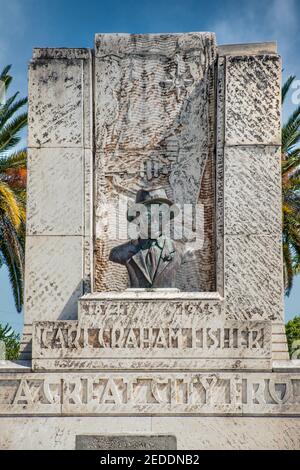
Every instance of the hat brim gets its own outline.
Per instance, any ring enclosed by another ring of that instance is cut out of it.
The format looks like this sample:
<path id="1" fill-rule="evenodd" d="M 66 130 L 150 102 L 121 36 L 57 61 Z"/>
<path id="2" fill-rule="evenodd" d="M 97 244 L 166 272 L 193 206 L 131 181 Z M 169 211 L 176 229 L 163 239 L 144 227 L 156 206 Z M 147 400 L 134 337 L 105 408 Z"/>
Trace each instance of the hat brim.
<path id="1" fill-rule="evenodd" d="M 171 220 L 175 218 L 179 213 L 180 212 L 178 206 L 169 200 L 165 198 L 154 198 L 142 202 L 141 204 L 145 205 L 146 206 L 154 204 L 166 204 L 169 206 L 173 206 L 174 204 L 174 211 L 173 209 L 170 215 Z M 137 218 L 139 216 L 129 216 L 127 210 L 127 219 L 130 223 L 131 222 Z"/>

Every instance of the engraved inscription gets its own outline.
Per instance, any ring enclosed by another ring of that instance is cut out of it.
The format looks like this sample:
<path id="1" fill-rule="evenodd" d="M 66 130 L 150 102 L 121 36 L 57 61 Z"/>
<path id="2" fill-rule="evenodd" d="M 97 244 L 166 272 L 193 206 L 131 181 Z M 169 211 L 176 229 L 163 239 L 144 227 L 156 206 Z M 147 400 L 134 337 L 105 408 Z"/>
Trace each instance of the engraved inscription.
<path id="1" fill-rule="evenodd" d="M 136 374 L 102 373 L 100 374 L 55 374 L 52 379 L 43 374 L 27 374 L 24 378 L 9 376 L 1 379 L 0 412 L 9 414 L 10 410 L 16 413 L 34 413 L 42 410 L 44 406 L 55 414 L 59 411 L 66 412 L 91 413 L 116 412 L 120 413 L 133 412 L 143 413 L 159 411 L 171 412 L 223 412 L 236 414 L 250 410 L 257 413 L 287 413 L 291 404 L 293 408 L 293 414 L 300 414 L 300 375 L 265 373 L 267 374 L 200 373 Z"/>
<path id="2" fill-rule="evenodd" d="M 48 323 L 47 327 L 40 327 L 38 335 L 41 349 L 64 349 L 101 348 L 147 349 L 151 348 L 158 349 L 199 349 L 203 350 L 230 349 L 255 349 L 264 349 L 265 345 L 265 327 L 260 327 L 251 329 L 243 326 L 234 328 L 226 327 L 217 327 L 209 326 L 202 328 L 189 327 L 185 328 L 181 328 L 145 327 L 125 328 L 117 326 L 110 328 L 90 328 L 82 325 L 70 326 L 63 322 L 62 326 L 59 326 L 59 322 Z"/>

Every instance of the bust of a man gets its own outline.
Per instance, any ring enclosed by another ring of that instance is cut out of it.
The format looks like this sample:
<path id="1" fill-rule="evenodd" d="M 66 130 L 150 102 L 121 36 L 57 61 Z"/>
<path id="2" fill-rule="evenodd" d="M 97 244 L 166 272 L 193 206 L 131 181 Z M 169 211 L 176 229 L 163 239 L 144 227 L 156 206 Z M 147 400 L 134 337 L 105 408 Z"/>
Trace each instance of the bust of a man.
<path id="1" fill-rule="evenodd" d="M 164 190 L 138 190 L 136 197 L 134 215 L 130 215 L 128 210 L 127 216 L 128 222 L 139 223 L 139 237 L 123 244 L 112 249 L 109 257 L 110 261 L 126 266 L 129 275 L 130 287 L 135 288 L 162 288 L 175 287 L 175 279 L 177 271 L 181 264 L 183 255 L 183 248 L 182 244 L 173 240 L 164 233 L 165 225 L 170 219 L 175 217 L 178 212 L 178 208 L 168 199 Z"/>

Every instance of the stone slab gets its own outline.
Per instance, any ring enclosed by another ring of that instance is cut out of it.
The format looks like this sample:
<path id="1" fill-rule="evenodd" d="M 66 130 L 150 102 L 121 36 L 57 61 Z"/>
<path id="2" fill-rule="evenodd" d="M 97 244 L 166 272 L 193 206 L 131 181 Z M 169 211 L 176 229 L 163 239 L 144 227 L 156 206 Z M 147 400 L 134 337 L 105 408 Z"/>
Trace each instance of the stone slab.
<path id="1" fill-rule="evenodd" d="M 116 433 L 122 434 L 132 432 L 143 434 L 151 433 L 151 417 L 116 417 L 112 416 L 108 417 L 85 417 L 73 416 L 63 417 L 55 416 L 39 417 L 35 416 L 27 417 L 20 417 L 14 416 L 12 426 L 12 418 L 0 416 L 0 449 L 45 450 L 62 450 L 64 449 L 75 450 L 76 435 L 80 434 L 84 435 L 92 433 L 95 434 L 105 433 L 109 434 Z"/>
<path id="2" fill-rule="evenodd" d="M 185 370 L 196 369 L 252 369 L 259 370 L 271 368 L 271 322 L 227 322 L 209 321 L 209 315 L 204 319 L 198 315 L 197 308 L 172 312 L 172 304 L 165 304 L 159 309 L 159 304 L 139 302 L 130 312 L 128 305 L 123 312 L 124 304 L 116 308 L 112 303 L 104 305 L 103 314 L 98 306 L 98 315 L 84 317 L 79 321 L 35 322 L 33 336 L 33 366 L 35 370 L 76 369 L 181 369 Z"/>
<path id="3" fill-rule="evenodd" d="M 269 41 L 271 42 L 253 43 L 231 44 L 219 45 L 217 49 L 219 57 L 223 57 L 227 55 L 232 56 L 250 55 L 275 54 L 277 53 L 277 43 L 274 41 Z"/>
<path id="4" fill-rule="evenodd" d="M 226 56 L 226 92 L 225 115 L 225 145 L 281 145 L 281 61 L 279 55 L 258 55 L 250 56 Z"/>
<path id="5" fill-rule="evenodd" d="M 199 417 L 195 418 L 191 417 L 152 417 L 152 428 L 153 432 L 171 432 L 177 436 L 177 441 L 178 449 L 213 450 L 281 450 L 285 449 L 294 450 L 299 450 L 300 446 L 300 418 L 266 417 Z"/>
<path id="6" fill-rule="evenodd" d="M 115 434 L 128 433 L 147 434 L 171 434 L 176 436 L 178 450 L 272 450 L 299 450 L 300 434 L 299 417 L 231 417 L 204 416 L 200 417 L 187 416 L 131 417 L 120 416 L 100 417 L 93 416 L 89 417 L 70 416 L 66 417 L 14 417 L 12 426 L 12 418 L 2 416 L 0 420 L 1 433 L 0 438 L 0 450 L 75 450 L 76 434 Z"/>
<path id="7" fill-rule="evenodd" d="M 91 115 L 90 106 L 91 102 L 90 91 L 90 65 L 88 60 L 84 59 L 74 58 L 72 53 L 67 52 L 67 58 L 51 58 L 51 57 L 35 59 L 30 63 L 29 72 L 29 105 L 28 128 L 28 147 L 66 147 L 70 148 L 74 147 L 89 148 L 91 144 L 91 124 L 90 119 Z M 45 57 L 45 52 L 36 53 Z"/>
<path id="8" fill-rule="evenodd" d="M 95 36 L 95 53 L 96 57 L 104 57 L 110 54 L 119 54 L 122 58 L 127 55 L 132 54 L 138 54 L 148 56 L 154 54 L 158 54 L 162 56 L 172 58 L 179 48 L 182 52 L 186 53 L 205 48 L 205 47 L 212 48 L 211 52 L 213 55 L 216 41 L 215 34 L 210 32 L 191 32 L 189 33 L 171 33 L 143 34 L 111 33 L 97 33 Z"/>
<path id="9" fill-rule="evenodd" d="M 26 241 L 25 293 L 25 319 L 27 324 L 29 324 L 37 319 L 42 317 L 55 320 L 59 318 L 64 319 L 77 318 L 77 302 L 79 297 L 83 294 L 82 277 L 82 236 L 27 236 Z"/>
<path id="10" fill-rule="evenodd" d="M 216 372 L 182 373 L 176 372 L 160 373 L 144 372 L 136 373 L 111 371 L 98 373 L 86 372 L 78 373 L 0 373 L 0 414 L 14 416 L 39 416 L 46 415 L 85 416 L 124 415 L 133 414 L 146 416 L 151 415 L 203 415 L 232 416 L 236 415 L 259 416 L 300 416 L 300 373 L 292 373 Z"/>
<path id="11" fill-rule="evenodd" d="M 224 237 L 224 264 L 225 304 L 225 316 L 229 319 L 246 319 L 250 320 L 269 319 L 275 321 L 279 321 L 283 319 L 283 293 L 282 270 L 282 253 L 281 234 L 269 236 L 255 235 L 229 235 Z"/>
<path id="12" fill-rule="evenodd" d="M 131 434 L 125 435 L 76 435 L 76 450 L 176 450 L 177 446 L 176 437 L 171 435 L 151 435 L 153 434 L 145 435 Z"/>
<path id="13" fill-rule="evenodd" d="M 23 360 L 12 361 L 8 360 L 0 360 L 0 371 L 3 372 L 30 372 L 31 370 L 31 361 Z"/>
<path id="14" fill-rule="evenodd" d="M 85 48 L 66 48 L 62 47 L 60 48 L 34 48 L 33 51 L 33 56 L 32 54 L 33 59 L 89 59 L 92 53 L 91 49 Z"/>
<path id="15" fill-rule="evenodd" d="M 115 245 L 125 241 L 118 233 L 115 239 L 107 234 L 105 215 L 108 203 L 115 203 L 121 197 L 133 198 L 137 190 L 151 186 L 164 188 L 168 197 L 181 207 L 185 204 L 195 207 L 202 196 L 210 207 L 214 207 L 213 165 L 207 166 L 212 160 L 214 141 L 213 101 L 214 93 L 214 62 L 216 55 L 215 37 L 212 33 L 195 33 L 178 34 L 98 34 L 95 39 L 95 144 L 95 247 L 94 270 L 95 282 L 94 291 L 123 290 L 129 285 L 126 269 L 108 261 L 109 250 Z M 212 250 L 206 263 L 201 262 L 201 242 L 177 273 L 176 286 L 185 291 L 211 290 L 214 283 L 214 258 Z M 203 190 L 201 184 L 207 167 L 206 181 Z M 212 229 L 207 245 L 213 246 Z M 206 268 L 201 271 L 198 267 L 205 264 Z"/>
<path id="16" fill-rule="evenodd" d="M 81 434 L 128 433 L 147 434 L 171 434 L 176 436 L 178 450 L 268 450 L 299 450 L 300 432 L 299 417 L 257 417 L 178 416 L 128 417 L 124 416 L 58 417 L 0 417 L 1 432 L 0 437 L 0 450 L 75 450 L 76 435 Z"/>
<path id="17" fill-rule="evenodd" d="M 224 154 L 224 230 L 226 235 L 275 235 L 281 233 L 282 225 L 281 202 L 281 155 L 280 148 L 275 146 L 239 146 L 235 147 L 226 147 Z"/>

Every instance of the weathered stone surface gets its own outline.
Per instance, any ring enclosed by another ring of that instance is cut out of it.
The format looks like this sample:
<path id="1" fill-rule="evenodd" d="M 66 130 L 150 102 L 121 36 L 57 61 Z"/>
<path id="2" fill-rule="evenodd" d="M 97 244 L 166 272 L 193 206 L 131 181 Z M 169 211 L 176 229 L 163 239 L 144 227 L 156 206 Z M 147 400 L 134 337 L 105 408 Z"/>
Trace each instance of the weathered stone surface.
<path id="1" fill-rule="evenodd" d="M 83 208 L 83 213 L 82 215 L 84 222 L 83 268 L 83 275 L 84 293 L 91 292 L 93 269 L 93 263 L 94 241 L 93 235 L 94 231 L 93 226 L 94 222 L 93 203 L 94 205 L 93 190 L 94 179 L 93 168 L 93 154 L 92 150 L 84 150 L 84 193 L 83 197 L 84 201 Z"/>
<path id="2" fill-rule="evenodd" d="M 79 373 L 4 373 L 0 375 L 0 414 L 7 415 L 92 415 L 119 415 L 131 413 L 142 415 L 150 415 L 158 413 L 173 415 L 181 414 L 218 415 L 300 415 L 300 375 L 284 373 L 224 372 L 214 372 L 182 373 L 178 372 L 158 373 L 149 372 L 130 373 L 117 372 Z"/>
<path id="3" fill-rule="evenodd" d="M 90 116 L 90 68 L 89 61 L 73 58 L 60 59 L 56 58 L 35 59 L 31 62 L 29 72 L 29 90 L 28 147 L 90 147 L 90 132 L 91 127 Z"/>
<path id="4" fill-rule="evenodd" d="M 248 235 L 254 234 L 261 235 L 280 234 L 282 225 L 281 204 L 281 170 L 280 161 L 281 155 L 279 147 L 259 146 L 238 146 L 225 148 L 224 163 L 224 226 L 226 235 Z"/>
<path id="5" fill-rule="evenodd" d="M 82 278 L 82 237 L 78 236 L 27 236 L 26 243 L 25 294 L 26 323 L 30 323 L 42 317 L 50 319 L 68 319 L 77 317 L 77 304 L 78 298 L 83 294 Z"/>
<path id="6" fill-rule="evenodd" d="M 151 434 L 147 435 L 130 434 L 126 435 L 76 435 L 76 450 L 177 450 L 176 437 L 171 435 L 155 435 Z"/>
<path id="7" fill-rule="evenodd" d="M 215 162 L 216 175 L 215 187 L 216 193 L 215 221 L 216 229 L 216 242 L 215 246 L 216 254 L 215 258 L 216 268 L 216 290 L 224 297 L 224 137 L 225 103 L 225 63 L 223 58 L 218 58 L 216 70 L 216 145 L 215 155 L 216 163 Z"/>
<path id="8" fill-rule="evenodd" d="M 83 186 L 83 171 L 84 155 L 82 149 L 46 148 L 41 149 L 30 149 L 28 159 L 28 174 L 27 219 L 27 235 L 83 235 L 83 199 L 84 195 Z"/>
<path id="9" fill-rule="evenodd" d="M 300 434 L 299 419 L 295 418 L 271 417 L 202 417 L 152 417 L 152 432 L 173 432 L 177 437 L 177 441 L 178 449 L 213 450 L 279 450 L 284 449 L 295 450 L 299 450 Z"/>
<path id="10" fill-rule="evenodd" d="M 49 322 L 35 322 L 33 338 L 33 369 L 80 369 L 84 368 L 99 369 L 180 369 L 184 370 L 213 369 L 271 369 L 271 322 L 237 322 L 209 321 L 209 312 L 206 319 L 197 316 L 198 308 L 189 303 L 179 309 L 177 304 L 175 308 L 165 302 L 160 309 L 158 305 L 137 303 L 131 307 L 123 301 L 121 305 L 105 304 L 97 306 L 97 313 L 84 317 L 78 322 L 71 321 Z"/>
<path id="11" fill-rule="evenodd" d="M 217 49 L 219 57 L 228 56 L 256 55 L 273 54 L 277 54 L 277 43 L 272 41 L 268 42 L 258 43 L 253 43 L 233 44 L 219 45 Z"/>
<path id="12" fill-rule="evenodd" d="M 278 55 L 260 55 L 255 56 L 226 56 L 226 103 L 225 126 L 225 141 L 226 145 L 260 144 L 265 145 L 281 145 L 281 126 L 280 122 L 281 106 L 281 61 Z"/>
<path id="13" fill-rule="evenodd" d="M 90 59 L 91 55 L 91 50 L 87 48 L 65 48 L 33 48 L 33 59 Z"/>
<path id="14" fill-rule="evenodd" d="M 130 417 L 121 416 L 97 417 L 51 417 L 14 417 L 13 426 L 11 417 L 0 417 L 1 430 L 0 441 L 0 449 L 19 449 L 46 450 L 75 449 L 76 434 L 99 434 L 99 430 L 103 433 L 143 433 L 171 434 L 176 436 L 178 449 L 212 450 L 221 449 L 245 450 L 249 449 L 298 450 L 300 438 L 299 418 L 291 417 L 214 417 L 208 416 L 202 417 L 188 416 Z"/>
<path id="15" fill-rule="evenodd" d="M 224 261 L 225 269 L 225 314 L 227 318 L 236 319 L 259 319 L 282 320 L 283 316 L 283 294 L 282 271 L 282 255 L 281 240 L 280 236 L 242 235 L 232 235 L 230 236 L 225 236 L 225 257 Z"/>

